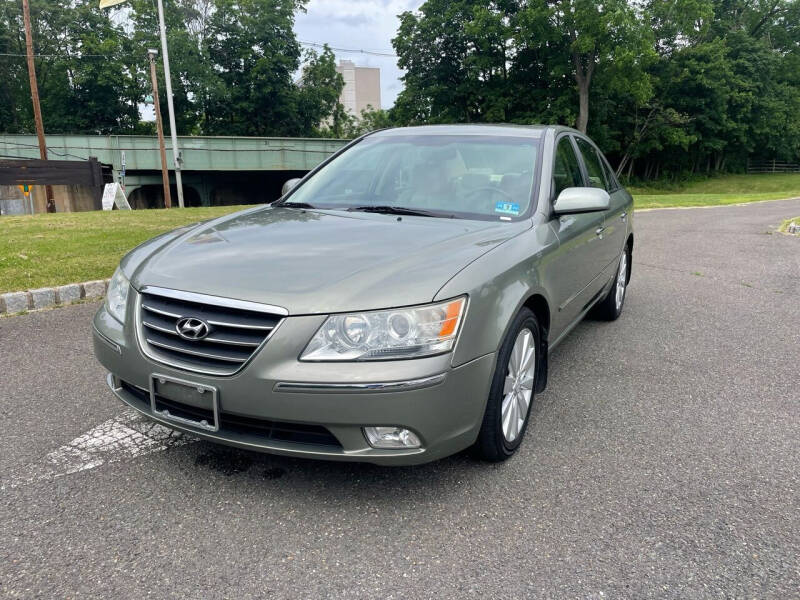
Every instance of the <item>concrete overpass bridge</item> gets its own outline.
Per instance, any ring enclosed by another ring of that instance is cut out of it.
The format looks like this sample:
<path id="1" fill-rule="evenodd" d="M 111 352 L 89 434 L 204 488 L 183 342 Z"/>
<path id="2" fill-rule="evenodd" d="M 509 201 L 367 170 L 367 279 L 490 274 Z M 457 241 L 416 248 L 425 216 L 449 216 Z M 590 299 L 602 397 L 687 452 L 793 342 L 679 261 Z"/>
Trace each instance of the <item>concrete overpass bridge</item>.
<path id="1" fill-rule="evenodd" d="M 184 164 L 183 173 L 184 196 L 188 206 L 201 206 L 268 202 L 278 197 L 285 179 L 303 175 L 346 144 L 347 140 L 320 138 L 294 138 L 179 136 L 178 142 Z M 132 206 L 140 208 L 163 206 L 160 157 L 157 138 L 148 136 L 108 135 L 47 135 L 48 158 L 52 160 L 87 160 L 90 156 L 95 157 L 110 170 L 113 180 L 123 182 Z M 39 158 L 37 138 L 32 135 L 0 134 L 0 158 Z M 171 182 L 174 187 L 171 141 L 167 138 L 166 143 Z M 177 196 L 173 188 L 173 203 Z"/>

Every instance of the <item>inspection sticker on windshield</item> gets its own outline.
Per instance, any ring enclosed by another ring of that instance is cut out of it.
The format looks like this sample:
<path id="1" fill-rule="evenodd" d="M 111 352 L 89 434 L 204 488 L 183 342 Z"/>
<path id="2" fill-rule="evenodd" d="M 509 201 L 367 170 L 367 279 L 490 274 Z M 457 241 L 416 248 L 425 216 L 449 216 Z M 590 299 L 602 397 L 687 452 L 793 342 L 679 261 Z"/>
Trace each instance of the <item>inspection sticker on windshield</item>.
<path id="1" fill-rule="evenodd" d="M 520 205 L 516 203 L 504 202 L 500 201 L 496 203 L 495 212 L 504 214 L 513 215 L 515 216 L 520 214 Z"/>

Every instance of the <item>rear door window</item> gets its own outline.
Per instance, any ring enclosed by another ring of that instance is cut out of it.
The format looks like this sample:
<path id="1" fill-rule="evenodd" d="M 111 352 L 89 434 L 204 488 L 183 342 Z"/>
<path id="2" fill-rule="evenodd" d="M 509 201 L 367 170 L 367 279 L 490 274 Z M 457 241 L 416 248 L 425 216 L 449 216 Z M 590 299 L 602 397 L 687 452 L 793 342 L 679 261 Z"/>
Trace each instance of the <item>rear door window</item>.
<path id="1" fill-rule="evenodd" d="M 606 175 L 606 179 L 608 183 L 609 191 L 616 191 L 619 187 L 613 170 L 607 161 L 601 158 L 602 162 Z"/>

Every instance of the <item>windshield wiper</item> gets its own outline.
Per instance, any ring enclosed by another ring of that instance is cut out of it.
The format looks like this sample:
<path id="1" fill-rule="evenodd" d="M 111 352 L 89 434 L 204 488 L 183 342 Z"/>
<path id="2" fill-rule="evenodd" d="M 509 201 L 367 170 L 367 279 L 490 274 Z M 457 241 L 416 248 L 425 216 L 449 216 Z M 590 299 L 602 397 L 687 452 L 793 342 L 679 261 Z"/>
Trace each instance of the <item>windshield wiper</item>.
<path id="1" fill-rule="evenodd" d="M 298 208 L 313 209 L 317 207 L 308 203 L 302 202 L 283 202 L 275 206 L 294 208 Z"/>
<path id="2" fill-rule="evenodd" d="M 386 205 L 364 205 L 351 207 L 346 210 L 349 212 L 361 212 L 385 214 L 391 214 L 413 216 L 420 216 L 440 218 L 454 218 L 454 215 L 443 214 L 435 212 L 398 206 Z"/>

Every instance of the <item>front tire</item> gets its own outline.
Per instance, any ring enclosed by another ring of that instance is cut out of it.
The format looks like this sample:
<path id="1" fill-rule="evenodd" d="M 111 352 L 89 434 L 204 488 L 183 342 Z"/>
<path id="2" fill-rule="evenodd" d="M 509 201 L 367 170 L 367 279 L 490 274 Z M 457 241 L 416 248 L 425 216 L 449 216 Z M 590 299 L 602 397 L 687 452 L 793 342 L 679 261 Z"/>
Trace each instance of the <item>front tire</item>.
<path id="1" fill-rule="evenodd" d="M 503 461 L 511 457 L 519 447 L 526 431 L 535 392 L 540 347 L 540 330 L 535 314 L 524 307 L 515 318 L 500 349 L 480 432 L 474 448 L 476 455 L 481 459 L 493 462 Z"/>

